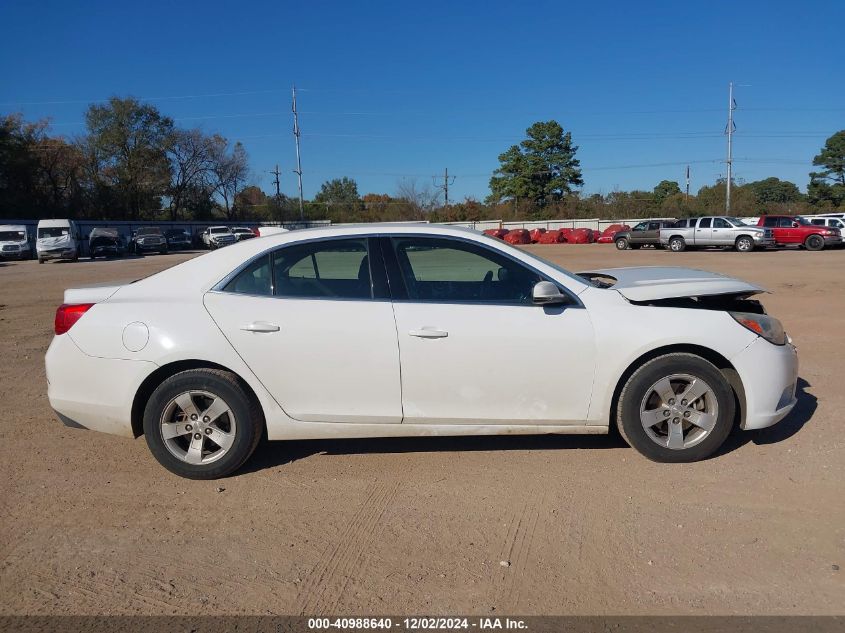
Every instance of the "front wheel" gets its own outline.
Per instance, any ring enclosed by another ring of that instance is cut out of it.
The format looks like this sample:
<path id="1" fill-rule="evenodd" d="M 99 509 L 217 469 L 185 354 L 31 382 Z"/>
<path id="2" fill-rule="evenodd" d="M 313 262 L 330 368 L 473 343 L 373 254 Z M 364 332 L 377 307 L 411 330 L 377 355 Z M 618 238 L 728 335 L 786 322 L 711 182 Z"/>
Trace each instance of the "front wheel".
<path id="1" fill-rule="evenodd" d="M 650 460 L 660 462 L 694 462 L 709 457 L 723 444 L 733 426 L 735 411 L 735 401 L 732 389 L 722 373 L 713 364 L 698 356 L 686 353 L 672 353 L 651 360 L 635 371 L 627 381 L 620 394 L 617 409 L 617 426 L 627 443 Z"/>
<path id="2" fill-rule="evenodd" d="M 818 235 L 810 235 L 806 240 L 804 244 L 806 249 L 812 251 L 821 251 L 824 247 L 824 241 L 822 237 Z"/>
<path id="3" fill-rule="evenodd" d="M 736 240 L 735 247 L 738 252 L 750 252 L 754 250 L 754 246 L 753 239 L 747 236 L 741 236 Z"/>
<path id="4" fill-rule="evenodd" d="M 685 240 L 680 237 L 674 237 L 669 240 L 668 247 L 673 252 L 683 252 L 686 248 Z"/>
<path id="5" fill-rule="evenodd" d="M 622 237 L 615 240 L 615 243 L 617 250 L 624 250 L 628 249 L 629 245 L 628 241 L 626 238 Z"/>
<path id="6" fill-rule="evenodd" d="M 263 418 L 260 408 L 247 393 L 236 376 L 229 372 L 212 369 L 197 369 L 181 372 L 167 379 L 154 391 L 145 408 L 143 423 L 146 440 L 151 451 L 160 464 L 175 474 L 192 479 L 213 479 L 227 476 L 242 466 L 255 450 L 262 434 Z"/>

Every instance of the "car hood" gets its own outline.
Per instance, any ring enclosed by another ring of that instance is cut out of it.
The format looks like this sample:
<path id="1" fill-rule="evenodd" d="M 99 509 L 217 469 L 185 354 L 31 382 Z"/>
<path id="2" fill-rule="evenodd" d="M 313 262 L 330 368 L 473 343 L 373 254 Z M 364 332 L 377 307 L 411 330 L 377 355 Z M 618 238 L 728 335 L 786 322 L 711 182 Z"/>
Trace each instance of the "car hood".
<path id="1" fill-rule="evenodd" d="M 37 246 L 45 248 L 59 247 L 71 244 L 71 238 L 69 234 L 66 234 L 61 236 L 40 238 L 37 239 Z"/>
<path id="2" fill-rule="evenodd" d="M 632 267 L 628 268 L 602 269 L 580 273 L 583 277 L 609 283 L 609 287 L 617 291 L 631 301 L 648 301 L 664 299 L 721 295 L 749 296 L 767 291 L 762 287 L 737 279 L 709 271 L 679 267 Z"/>

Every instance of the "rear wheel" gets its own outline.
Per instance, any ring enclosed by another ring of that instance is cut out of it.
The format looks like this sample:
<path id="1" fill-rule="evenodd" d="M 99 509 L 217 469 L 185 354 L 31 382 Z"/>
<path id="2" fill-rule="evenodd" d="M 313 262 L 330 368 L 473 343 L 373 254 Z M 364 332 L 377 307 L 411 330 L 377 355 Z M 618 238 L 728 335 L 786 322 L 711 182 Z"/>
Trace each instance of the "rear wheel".
<path id="1" fill-rule="evenodd" d="M 672 353 L 653 359 L 638 369 L 627 381 L 621 392 L 617 408 L 617 425 L 624 439 L 635 449 L 649 459 L 660 462 L 689 462 L 701 460 L 713 454 L 724 442 L 732 428 L 735 414 L 735 403 L 733 391 L 724 376 L 713 364 L 698 356 L 686 353 Z"/>
<path id="2" fill-rule="evenodd" d="M 754 250 L 754 243 L 752 238 L 747 236 L 741 236 L 736 240 L 735 247 L 738 252 L 750 252 Z"/>
<path id="3" fill-rule="evenodd" d="M 683 252 L 686 248 L 685 240 L 680 237 L 672 237 L 669 241 L 668 245 L 669 249 L 673 252 Z"/>
<path id="4" fill-rule="evenodd" d="M 821 251 L 824 247 L 824 241 L 822 237 L 818 235 L 810 235 L 805 241 L 804 245 L 807 250 L 814 251 Z"/>
<path id="5" fill-rule="evenodd" d="M 192 479 L 213 479 L 227 476 L 242 466 L 255 450 L 262 434 L 263 416 L 259 407 L 243 388 L 236 376 L 228 372 L 211 369 L 198 369 L 181 372 L 167 379 L 154 391 L 145 408 L 143 424 L 147 443 L 154 456 L 165 468 L 178 475 Z"/>
<path id="6" fill-rule="evenodd" d="M 620 250 L 625 250 L 629 248 L 629 243 L 627 239 L 623 237 L 621 237 L 615 240 L 616 249 Z"/>

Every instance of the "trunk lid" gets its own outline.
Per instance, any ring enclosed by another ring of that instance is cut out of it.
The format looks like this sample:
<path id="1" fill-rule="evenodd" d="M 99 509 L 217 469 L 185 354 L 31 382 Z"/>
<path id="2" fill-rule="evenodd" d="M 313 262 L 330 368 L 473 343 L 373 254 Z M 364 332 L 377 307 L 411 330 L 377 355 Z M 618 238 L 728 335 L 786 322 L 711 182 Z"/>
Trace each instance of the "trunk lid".
<path id="1" fill-rule="evenodd" d="M 66 289 L 64 293 L 64 303 L 69 304 L 98 303 L 106 301 L 125 284 L 114 284 L 112 281 L 107 283 L 94 285 L 78 288 L 74 288 Z"/>
<path id="2" fill-rule="evenodd" d="M 589 279 L 608 283 L 608 287 L 617 291 L 631 301 L 649 301 L 666 299 L 724 295 L 746 297 L 767 291 L 762 287 L 718 273 L 682 267 L 633 267 L 629 268 L 601 269 L 578 274 Z"/>

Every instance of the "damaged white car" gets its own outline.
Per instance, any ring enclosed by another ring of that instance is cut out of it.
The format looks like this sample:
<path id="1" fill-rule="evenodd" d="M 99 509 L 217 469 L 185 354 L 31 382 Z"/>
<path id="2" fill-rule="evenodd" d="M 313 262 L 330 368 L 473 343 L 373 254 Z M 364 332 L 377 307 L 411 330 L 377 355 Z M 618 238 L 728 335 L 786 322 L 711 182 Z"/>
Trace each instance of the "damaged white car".
<path id="1" fill-rule="evenodd" d="M 780 421 L 796 404 L 797 354 L 780 323 L 751 298 L 763 289 L 719 274 L 680 268 L 642 268 L 592 271 L 578 275 L 477 232 L 441 225 L 393 225 L 353 226 L 296 231 L 240 243 L 196 258 L 130 285 L 67 290 L 55 317 L 55 336 L 45 357 L 51 405 L 66 424 L 132 437 L 144 434 L 153 455 L 172 472 L 191 478 L 217 478 L 235 471 L 248 459 L 264 432 L 270 440 L 438 435 L 606 433 L 614 425 L 643 456 L 662 462 L 686 462 L 705 458 L 717 451 L 733 428 L 760 429 Z"/>

